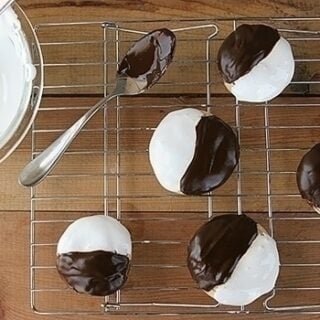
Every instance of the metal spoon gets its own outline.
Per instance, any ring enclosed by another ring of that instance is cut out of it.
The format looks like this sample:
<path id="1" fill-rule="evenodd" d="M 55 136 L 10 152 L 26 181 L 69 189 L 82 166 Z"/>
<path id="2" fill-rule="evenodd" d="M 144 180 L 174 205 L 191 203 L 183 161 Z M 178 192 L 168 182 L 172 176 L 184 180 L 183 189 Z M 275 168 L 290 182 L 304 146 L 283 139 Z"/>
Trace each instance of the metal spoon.
<path id="1" fill-rule="evenodd" d="M 112 93 L 100 101 L 85 114 L 48 147 L 43 151 L 24 168 L 20 174 L 19 181 L 23 186 L 33 186 L 39 183 L 50 173 L 81 130 L 94 115 L 102 108 L 107 106 L 108 101 L 116 97 L 123 95 L 136 95 L 144 91 L 154 85 L 161 77 L 165 72 L 173 57 L 176 40 L 174 33 L 167 29 L 158 29 L 149 33 L 136 42 L 128 51 L 119 66 L 116 79 L 116 85 Z"/>

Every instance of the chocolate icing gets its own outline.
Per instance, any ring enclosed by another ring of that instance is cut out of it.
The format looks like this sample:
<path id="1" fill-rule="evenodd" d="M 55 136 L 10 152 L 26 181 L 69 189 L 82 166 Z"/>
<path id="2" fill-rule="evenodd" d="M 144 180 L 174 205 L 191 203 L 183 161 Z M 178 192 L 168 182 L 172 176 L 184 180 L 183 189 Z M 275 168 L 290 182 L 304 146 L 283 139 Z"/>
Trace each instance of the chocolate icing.
<path id="1" fill-rule="evenodd" d="M 122 287 L 126 281 L 129 270 L 130 262 L 129 257 L 111 252 L 101 251 L 83 252 L 72 252 L 58 255 L 56 262 L 57 270 L 65 281 L 76 291 L 80 293 L 87 293 L 92 295 L 101 296 L 110 295 Z"/>
<path id="2" fill-rule="evenodd" d="M 211 191 L 220 186 L 229 178 L 238 162 L 239 156 L 239 147 L 237 138 L 231 127 L 214 115 L 202 117 L 196 128 L 196 143 L 194 155 L 190 164 L 180 182 L 180 189 L 184 194 L 193 195 L 199 195 Z"/>
<path id="3" fill-rule="evenodd" d="M 296 176 L 298 188 L 303 199 L 307 200 L 311 206 L 320 207 L 320 143 L 309 150 L 303 157 L 298 167 Z"/>
<path id="4" fill-rule="evenodd" d="M 239 215 L 230 214 L 215 217 L 200 227 L 191 240 L 188 247 L 188 267 L 193 279 L 197 282 L 200 288 L 209 291 L 217 285 L 223 284 L 228 280 L 240 259 L 246 252 L 258 234 L 256 222 L 245 215 Z"/>
<path id="5" fill-rule="evenodd" d="M 151 32 L 143 37 L 134 44 L 129 50 L 119 66 L 118 75 L 134 78 L 147 82 L 147 87 L 150 87 L 158 81 L 160 77 L 164 74 L 173 57 L 176 41 L 174 33 L 167 29 L 159 29 Z"/>
<path id="6" fill-rule="evenodd" d="M 265 25 L 250 25 L 244 24 L 240 26 L 225 39 L 218 52 L 218 68 L 225 82 L 231 83 L 247 73 L 256 65 L 270 53 L 274 46 L 280 38 L 279 34 L 277 30 Z"/>

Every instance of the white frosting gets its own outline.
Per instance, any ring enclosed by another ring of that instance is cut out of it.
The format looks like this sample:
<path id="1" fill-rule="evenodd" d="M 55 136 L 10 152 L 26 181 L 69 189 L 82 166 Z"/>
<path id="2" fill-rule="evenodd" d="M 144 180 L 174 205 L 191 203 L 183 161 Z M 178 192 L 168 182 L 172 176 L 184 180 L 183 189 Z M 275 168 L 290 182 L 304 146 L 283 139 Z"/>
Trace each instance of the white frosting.
<path id="1" fill-rule="evenodd" d="M 160 184 L 166 189 L 173 192 L 180 193 L 180 181 L 192 160 L 194 155 L 196 140 L 196 127 L 204 113 L 196 109 L 188 108 L 169 113 L 160 123 L 156 129 L 151 139 L 149 147 L 149 156 L 152 167 L 157 178 Z"/>
<path id="2" fill-rule="evenodd" d="M 293 76 L 295 67 L 294 59 L 290 44 L 283 38 L 281 37 L 274 46 L 270 53 L 246 74 L 238 79 L 232 84 L 228 84 L 226 85 L 234 96 L 240 101 L 259 102 L 269 101 L 279 95 L 287 86 L 290 82 Z"/>
<path id="3" fill-rule="evenodd" d="M 130 233 L 121 223 L 112 217 L 101 215 L 96 215 L 94 216 L 84 217 L 77 220 L 70 225 L 68 227 L 62 235 L 59 240 L 57 248 L 57 254 L 60 254 L 72 252 L 88 252 L 101 250 L 104 251 L 117 253 L 126 256 L 131 257 L 132 247 Z"/>
<path id="4" fill-rule="evenodd" d="M 26 39 L 21 28 L 20 22 L 13 9 L 9 6 L 0 16 L 0 148 L 2 148 L 9 139 L 13 136 L 23 117 L 28 106 L 29 99 L 31 95 L 32 85 L 32 81 L 36 74 L 36 70 L 32 63 L 30 52 Z"/>
<path id="5" fill-rule="evenodd" d="M 260 231 L 258 235 L 252 243 L 245 254 L 241 257 L 229 279 L 223 284 L 217 286 L 207 293 L 213 298 L 221 304 L 237 306 L 246 305 L 252 302 L 262 295 L 272 290 L 274 287 L 279 271 L 279 256 L 275 241 L 259 226 Z"/>

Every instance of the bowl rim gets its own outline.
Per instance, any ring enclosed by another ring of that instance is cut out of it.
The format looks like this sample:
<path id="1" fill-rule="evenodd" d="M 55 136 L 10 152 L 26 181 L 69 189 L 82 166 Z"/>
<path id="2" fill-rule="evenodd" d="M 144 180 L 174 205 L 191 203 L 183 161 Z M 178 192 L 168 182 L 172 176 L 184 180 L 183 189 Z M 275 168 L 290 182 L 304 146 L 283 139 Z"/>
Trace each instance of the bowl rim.
<path id="1" fill-rule="evenodd" d="M 0 165 L 4 161 L 14 152 L 24 139 L 29 131 L 36 117 L 41 103 L 44 86 L 44 72 L 43 65 L 44 67 L 42 51 L 39 40 L 31 22 L 20 5 L 14 2 L 11 6 L 18 10 L 20 14 L 21 14 L 27 25 L 30 30 L 32 36 L 34 40 L 33 44 L 36 48 L 39 55 L 39 67 L 40 71 L 39 75 L 40 79 L 40 84 L 38 87 L 38 95 L 39 97 L 35 103 L 32 108 L 32 114 L 29 121 L 22 132 L 17 139 L 12 145 L 2 156 L 0 154 Z M 4 149 L 6 145 L 0 149 L 0 151 Z M 21 124 L 24 118 L 24 116 L 20 121 Z"/>

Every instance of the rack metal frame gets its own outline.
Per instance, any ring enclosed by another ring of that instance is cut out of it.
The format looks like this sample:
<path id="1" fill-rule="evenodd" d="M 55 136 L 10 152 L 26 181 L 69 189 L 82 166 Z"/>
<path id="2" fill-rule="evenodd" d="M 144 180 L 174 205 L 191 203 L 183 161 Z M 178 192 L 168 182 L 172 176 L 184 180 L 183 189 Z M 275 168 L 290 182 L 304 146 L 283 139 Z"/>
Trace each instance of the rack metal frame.
<path id="1" fill-rule="evenodd" d="M 40 224 L 48 225 L 67 220 L 38 220 L 37 215 L 37 203 L 43 201 L 43 197 L 37 195 L 36 188 L 31 188 L 30 237 L 30 281 L 31 307 L 37 313 L 54 315 L 65 314 L 99 314 L 103 313 L 120 314 L 160 314 L 175 313 L 238 313 L 261 312 L 320 313 L 320 299 L 318 304 L 310 304 L 306 301 L 298 306 L 292 305 L 272 306 L 272 301 L 278 291 L 286 289 L 276 286 L 272 292 L 266 295 L 262 309 L 258 311 L 250 311 L 250 306 L 226 309 L 221 309 L 219 305 L 213 301 L 212 304 L 184 303 L 159 303 L 152 301 L 144 303 L 126 303 L 121 300 L 121 290 L 112 297 L 106 297 L 101 300 L 101 305 L 97 305 L 97 312 L 85 310 L 69 311 L 66 305 L 64 310 L 42 310 L 37 307 L 37 295 L 50 291 L 59 294 L 62 289 L 48 288 L 38 288 L 35 279 L 35 272 L 40 269 L 55 269 L 54 260 L 50 266 L 38 265 L 35 258 L 37 249 L 44 246 L 55 246 L 57 238 L 45 243 L 38 243 L 35 236 L 35 227 Z M 292 40 L 320 41 L 320 30 L 299 30 L 294 28 L 295 22 L 320 22 L 320 17 L 304 18 L 259 18 L 211 19 L 174 21 L 174 30 L 177 34 L 192 30 L 207 29 L 206 50 L 202 63 L 206 66 L 206 81 L 200 84 L 205 88 L 207 111 L 211 110 L 214 99 L 214 92 L 212 92 L 211 85 L 214 80 L 209 67 L 214 61 L 209 44 L 219 36 L 220 23 L 230 24 L 233 29 L 245 21 L 251 23 L 261 22 L 273 25 L 279 22 L 288 22 L 288 28 L 280 29 L 280 32 L 296 35 Z M 58 91 L 72 88 L 100 87 L 103 91 L 103 96 L 107 96 L 109 89 L 112 85 L 108 81 L 108 33 L 113 32 L 115 50 L 114 55 L 116 63 L 119 63 L 121 42 L 119 33 L 130 33 L 138 36 L 146 33 L 145 24 L 165 25 L 170 28 L 173 20 L 163 21 L 126 21 L 113 23 L 104 21 L 92 22 L 64 23 L 48 23 L 35 26 L 36 33 L 44 29 L 53 29 L 62 27 L 87 26 L 94 26 L 101 29 L 101 41 L 103 45 L 103 53 L 104 61 L 88 63 L 75 63 L 63 61 L 55 64 L 45 63 L 44 69 L 54 66 L 91 65 L 97 65 L 103 67 L 104 74 L 103 83 L 76 85 L 46 85 L 44 89 L 44 96 L 51 90 Z M 121 125 L 119 109 L 122 107 L 118 98 L 115 105 L 117 111 L 115 132 L 117 144 L 116 161 L 116 195 L 111 197 L 108 193 L 108 161 L 107 157 L 108 135 L 108 128 L 107 111 L 104 109 L 104 126 L 102 130 L 104 134 L 103 161 L 104 193 L 99 199 L 103 202 L 104 214 L 109 215 L 109 202 L 111 198 L 116 201 L 116 208 L 115 215 L 117 219 L 122 220 L 120 186 L 122 180 L 120 158 Z M 262 150 L 265 154 L 266 165 L 265 170 L 266 181 L 267 213 L 270 233 L 273 237 L 273 224 L 276 219 L 273 214 L 273 200 L 271 174 L 271 157 L 272 145 L 270 137 L 269 108 L 272 102 L 266 102 L 262 107 L 264 111 L 264 120 L 265 146 Z M 241 160 L 236 171 L 237 179 L 237 214 L 243 214 L 242 201 L 245 194 L 242 190 L 242 162 Z M 243 127 L 241 120 L 241 102 L 234 100 L 235 129 L 241 146 L 241 131 Z M 34 125 L 32 129 L 32 157 L 36 156 L 40 151 L 36 146 L 36 138 L 53 130 L 39 129 Z M 40 41 L 42 47 L 89 44 L 90 40 L 85 39 L 80 41 L 73 41 L 50 42 Z M 208 219 L 214 215 L 214 195 L 206 195 L 208 205 L 207 214 Z M 302 80 L 294 83 L 308 85 L 313 84 L 320 85 L 320 80 Z M 317 216 L 283 218 L 286 219 L 310 219 L 319 220 Z M 142 26 L 139 30 L 130 27 L 130 23 L 138 22 Z M 68 108 L 59 107 L 55 110 L 61 112 L 61 117 Z M 311 104 L 306 100 L 305 104 L 299 105 L 320 107 L 316 104 Z M 306 59 L 320 62 L 320 56 Z M 288 199 L 300 196 L 297 194 L 287 194 Z M 320 287 L 306 288 L 316 291 L 320 293 Z M 54 196 L 49 196 L 44 199 L 60 200 Z M 305 266 L 315 266 L 320 267 L 319 263 L 307 264 Z M 304 288 L 290 288 L 290 290 L 299 290 L 303 293 Z M 39 112 L 47 112 L 50 110 L 42 107 Z M 289 147 L 283 151 L 293 151 Z M 313 243 L 320 243 L 320 240 L 314 240 Z M 91 151 L 84 151 L 81 153 L 90 153 Z M 297 267 L 293 263 L 290 267 Z M 176 85 L 168 83 L 163 85 Z M 289 172 L 279 172 L 284 174 Z M 54 172 L 51 177 L 55 176 Z"/>

